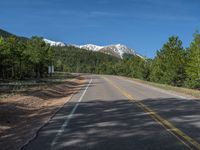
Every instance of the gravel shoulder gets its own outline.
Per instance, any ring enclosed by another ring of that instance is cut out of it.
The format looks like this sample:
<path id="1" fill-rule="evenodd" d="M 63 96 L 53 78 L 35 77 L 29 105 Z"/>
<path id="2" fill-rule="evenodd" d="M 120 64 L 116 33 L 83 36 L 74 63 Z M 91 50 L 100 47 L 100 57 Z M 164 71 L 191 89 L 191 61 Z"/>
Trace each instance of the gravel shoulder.
<path id="1" fill-rule="evenodd" d="M 30 89 L 29 90 L 18 93 L 8 95 L 0 99 L 0 146 L 2 150 L 17 150 L 35 135 L 38 129 L 42 126 L 54 115 L 56 111 L 64 105 L 70 98 L 74 93 L 78 92 L 80 86 L 85 83 L 85 79 L 78 76 L 77 78 L 66 81 L 64 83 L 52 85 L 47 85 L 42 87 Z"/>

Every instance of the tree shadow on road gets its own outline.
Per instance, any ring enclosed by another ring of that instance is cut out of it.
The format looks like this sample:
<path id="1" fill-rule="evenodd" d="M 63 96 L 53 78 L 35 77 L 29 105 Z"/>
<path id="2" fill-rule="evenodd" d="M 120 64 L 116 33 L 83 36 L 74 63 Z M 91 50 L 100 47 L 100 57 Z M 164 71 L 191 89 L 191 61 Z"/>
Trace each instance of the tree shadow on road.
<path id="1" fill-rule="evenodd" d="M 149 99 L 139 101 L 141 102 L 149 107 L 159 114 L 159 115 L 168 120 L 172 122 L 175 126 L 183 131 L 188 135 L 191 135 L 195 139 L 200 142 L 200 100 L 194 99 L 188 99 L 170 98 L 160 98 L 156 99 Z"/>
<path id="2" fill-rule="evenodd" d="M 64 115 L 72 110 L 76 103 L 71 102 L 56 115 L 54 119 L 52 119 L 48 125 L 40 131 L 37 138 L 30 143 L 25 149 L 38 149 L 39 144 L 41 149 L 57 149 L 55 150 L 68 149 L 78 150 L 87 149 L 93 149 L 97 150 L 108 149 L 118 150 L 123 149 L 146 149 L 150 150 L 163 149 L 189 149 L 147 114 L 149 113 L 142 111 L 134 102 L 132 102 L 126 99 L 112 100 L 107 100 L 96 99 L 80 103 L 77 110 L 62 134 L 58 138 L 53 148 L 51 144 L 59 132 L 60 128 L 67 119 Z M 182 120 L 190 115 L 190 123 L 186 122 L 183 125 L 180 121 L 178 127 L 185 132 L 189 128 L 192 132 L 187 135 L 196 136 L 195 138 L 199 140 L 200 136 L 192 133 L 194 132 L 199 133 L 200 128 L 194 125 L 200 123 L 200 119 L 197 118 L 200 110 L 199 109 L 200 104 L 196 105 L 186 100 L 176 99 L 147 99 L 141 101 L 157 112 L 164 118 L 172 121 L 176 118 Z"/>

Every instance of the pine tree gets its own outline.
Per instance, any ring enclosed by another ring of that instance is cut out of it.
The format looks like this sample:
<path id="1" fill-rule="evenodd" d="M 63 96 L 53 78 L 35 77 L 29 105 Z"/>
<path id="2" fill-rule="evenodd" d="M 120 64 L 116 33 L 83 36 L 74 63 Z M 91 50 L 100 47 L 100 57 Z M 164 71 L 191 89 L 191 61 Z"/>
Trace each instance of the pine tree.
<path id="1" fill-rule="evenodd" d="M 4 80 L 5 76 L 5 63 L 4 65 L 5 57 L 5 43 L 6 45 L 4 38 L 2 37 L 0 37 L 0 78 L 3 78 Z"/>
<path id="2" fill-rule="evenodd" d="M 181 86 L 183 83 L 185 79 L 185 66 L 184 68 L 185 62 L 185 50 L 183 49 L 181 40 L 176 36 L 171 36 L 173 37 L 170 37 L 167 43 L 163 45 L 162 49 L 161 50 L 157 52 L 157 55 L 153 62 L 152 66 L 152 70 L 150 79 L 153 81 L 162 83 L 167 84 L 169 84 L 177 86 Z"/>
<path id="3" fill-rule="evenodd" d="M 186 81 L 187 86 L 194 88 L 200 88 L 200 34 L 198 34 L 198 32 L 194 34 L 194 39 L 191 43 L 189 48 L 187 52 L 188 52 L 188 56 L 186 69 L 187 77 L 188 77 L 187 82 Z"/>
<path id="4" fill-rule="evenodd" d="M 53 58 L 52 58 L 53 56 L 51 55 L 53 55 L 51 47 L 42 40 L 42 38 L 38 37 L 32 37 L 32 39 L 28 41 L 28 44 L 26 53 L 27 57 L 28 55 L 29 61 L 34 67 L 33 72 L 35 72 L 35 76 L 38 78 L 39 77 L 43 77 L 43 74 L 48 72 L 47 71 L 48 65 L 50 65 Z"/>

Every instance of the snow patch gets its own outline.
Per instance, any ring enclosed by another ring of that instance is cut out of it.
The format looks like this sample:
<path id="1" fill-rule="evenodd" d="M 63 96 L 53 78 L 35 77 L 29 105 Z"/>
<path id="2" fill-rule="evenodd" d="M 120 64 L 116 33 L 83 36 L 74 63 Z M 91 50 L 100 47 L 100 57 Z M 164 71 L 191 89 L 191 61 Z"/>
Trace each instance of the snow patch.
<path id="1" fill-rule="evenodd" d="M 50 44 L 50 46 L 64 46 L 66 45 L 62 42 L 58 42 L 47 39 L 44 38 L 43 41 L 48 44 Z"/>
<path id="2" fill-rule="evenodd" d="M 98 51 L 103 48 L 103 46 L 99 46 L 92 44 L 88 44 L 84 45 L 80 45 L 79 48 L 80 48 L 93 51 Z"/>
<path id="3" fill-rule="evenodd" d="M 106 51 L 112 51 L 121 58 L 123 58 L 123 56 L 126 52 L 126 54 L 136 55 L 142 58 L 144 58 L 144 57 L 136 53 L 133 49 L 129 48 L 125 45 L 120 44 L 116 44 L 104 46 L 100 46 L 92 44 L 87 44 L 85 45 L 73 45 L 76 47 L 92 51 L 102 51 L 103 49 L 104 53 Z"/>

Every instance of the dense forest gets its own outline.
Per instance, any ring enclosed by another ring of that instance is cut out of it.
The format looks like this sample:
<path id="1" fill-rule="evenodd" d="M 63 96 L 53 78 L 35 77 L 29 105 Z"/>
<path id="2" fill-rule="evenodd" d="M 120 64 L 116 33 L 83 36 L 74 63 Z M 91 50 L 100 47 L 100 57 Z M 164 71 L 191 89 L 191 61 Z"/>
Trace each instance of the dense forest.
<path id="1" fill-rule="evenodd" d="M 156 57 L 152 60 L 150 62 L 149 67 L 150 73 L 148 78 L 146 79 L 155 82 L 167 84 L 177 86 L 183 86 L 193 88 L 200 89 L 200 34 L 195 32 L 193 41 L 191 43 L 189 48 L 183 48 L 182 43 L 182 42 L 177 36 L 173 36 L 169 38 L 169 39 L 157 53 Z"/>
<path id="2" fill-rule="evenodd" d="M 198 32 L 194 34 L 194 38 L 189 48 L 184 48 L 182 45 L 182 41 L 176 36 L 170 37 L 160 50 L 158 50 L 154 59 L 146 59 L 133 55 L 124 54 L 123 60 L 113 56 L 98 52 L 94 52 L 81 49 L 72 46 L 58 47 L 52 47 L 44 42 L 41 37 L 33 37 L 30 39 L 18 37 L 11 34 L 9 35 L 5 33 L 1 34 L 0 41 L 0 78 L 2 81 L 15 79 L 16 80 L 34 78 L 41 78 L 47 76 L 48 65 L 54 65 L 56 71 L 89 73 L 121 75 L 131 77 L 138 78 L 144 80 L 177 86 L 182 86 L 191 88 L 200 89 L 200 35 Z"/>
<path id="3" fill-rule="evenodd" d="M 53 58 L 53 52 L 52 48 L 43 41 L 42 38 L 34 37 L 30 40 L 22 40 L 13 36 L 12 36 L 8 38 L 0 38 L 0 77 L 2 80 L 9 79 L 18 79 L 33 78 L 33 77 L 37 78 L 45 76 L 47 73 L 47 69 L 48 65 L 50 65 Z"/>
<path id="4" fill-rule="evenodd" d="M 54 61 L 55 69 L 59 71 L 68 72 L 76 72 L 87 73 L 106 74 L 114 74 L 113 66 L 121 61 L 119 58 L 109 55 L 99 52 L 95 52 L 77 48 L 72 46 L 67 46 L 65 47 L 52 47 L 54 54 Z"/>

